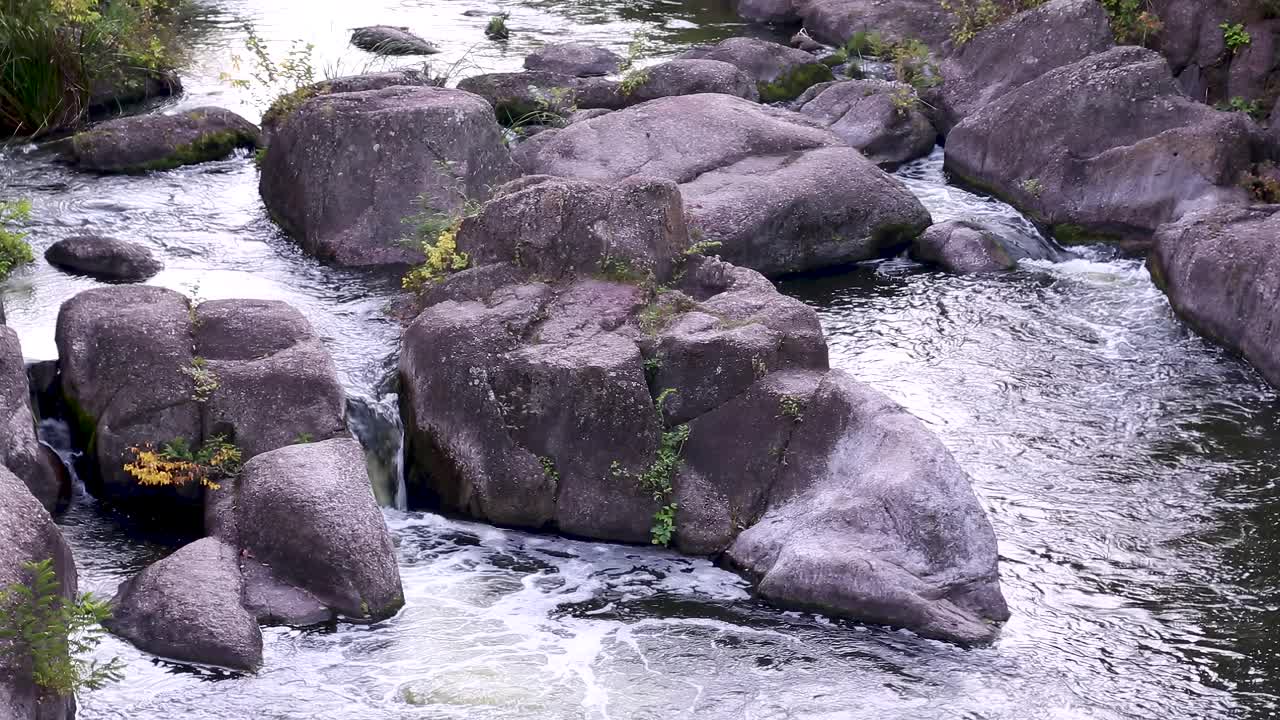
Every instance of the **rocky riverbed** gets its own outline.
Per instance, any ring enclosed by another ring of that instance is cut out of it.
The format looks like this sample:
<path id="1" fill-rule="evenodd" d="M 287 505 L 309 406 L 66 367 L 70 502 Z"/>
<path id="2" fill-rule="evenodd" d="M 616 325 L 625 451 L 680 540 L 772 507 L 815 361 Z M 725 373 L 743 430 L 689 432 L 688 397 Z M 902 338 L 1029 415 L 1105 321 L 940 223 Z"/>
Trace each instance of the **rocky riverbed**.
<path id="1" fill-rule="evenodd" d="M 1053 0 L 957 45 L 920 31 L 934 55 L 893 82 L 834 79 L 826 47 L 860 3 L 831 1 L 798 8 L 742 3 L 747 18 L 805 21 L 804 51 L 761 39 L 775 31 L 714 21 L 707 7 L 640 19 L 660 48 L 641 59 L 626 32 L 605 33 L 599 50 L 542 48 L 517 71 L 521 42 L 495 49 L 511 62 L 440 88 L 429 70 L 381 72 L 302 87 L 253 123 L 210 105 L 212 86 L 167 111 L 115 120 L 46 148 L 10 150 L 10 184 L 37 196 L 35 244 L 60 266 L 24 270 L 9 281 L 8 433 L 13 561 L 58 556 L 65 593 L 76 583 L 66 553 L 75 554 L 88 586 L 115 596 L 111 644 L 143 677 L 82 698 L 82 717 L 171 712 L 186 701 L 215 716 L 261 712 L 265 696 L 283 698 L 302 715 L 607 717 L 675 708 L 791 714 L 834 711 L 830 670 L 860 657 L 935 679 L 901 691 L 859 666 L 851 682 L 872 684 L 871 716 L 979 706 L 1014 718 L 1032 696 L 1051 714 L 1072 706 L 1062 689 L 1084 682 L 1089 699 L 1131 693 L 1121 717 L 1157 716 L 1169 684 L 1198 694 L 1198 717 L 1266 710 L 1272 689 L 1240 690 L 1253 664 L 1231 665 L 1205 681 L 1193 658 L 1226 648 L 1262 662 L 1266 646 L 1247 643 L 1268 621 L 1185 620 L 1202 603 L 1269 597 L 1266 581 L 1213 582 L 1205 570 L 1252 567 L 1221 544 L 1226 522 L 1265 537 L 1267 495 L 1227 512 L 1226 476 L 1243 468 L 1245 489 L 1273 468 L 1271 391 L 1245 366 L 1184 331 L 1173 312 L 1271 375 L 1269 207 L 1252 192 L 1272 152 L 1267 132 L 1244 113 L 1218 110 L 1189 94 L 1187 73 L 1151 49 L 1112 46 L 1110 19 L 1093 0 Z M 65 703 L 24 681 L 22 665 L 10 666 L 11 707 L 22 717 L 65 717 Z M 1118 631 L 1126 667 L 1154 660 L 1137 637 L 1160 637 L 1161 681 L 1106 677 Z M 150 450 L 180 438 L 208 474 L 178 484 Z M 141 695 L 130 687 L 164 688 L 163 667 L 231 677 L 204 690 Z M 1031 664 L 1058 666 L 1068 680 L 1026 696 L 990 678 L 1024 676 Z M 903 38 L 938 10 L 904 2 L 882 31 Z M 678 659 L 708 640 L 730 672 L 705 677 Z M 1124 480 L 1176 492 L 1154 512 L 1120 487 Z M 529 9 L 530 36 L 548 40 L 556 10 Z M 764 698 L 746 691 L 763 670 L 789 689 Z M 1076 33 L 1069 52 L 1042 53 L 1045 36 Z M 945 184 L 940 170 L 1018 207 Z M 927 687 L 959 671 L 974 689 Z M 1152 283 L 1133 254 L 1152 248 Z M 445 57 L 462 51 L 423 31 Z M 1164 594 L 1170 572 L 1189 593 Z M 944 135 L 947 149 L 912 162 Z M 422 511 L 493 523 L 492 530 Z M 1082 516 L 1072 501 L 1104 502 Z M 1064 642 L 1088 660 L 1067 663 Z"/>

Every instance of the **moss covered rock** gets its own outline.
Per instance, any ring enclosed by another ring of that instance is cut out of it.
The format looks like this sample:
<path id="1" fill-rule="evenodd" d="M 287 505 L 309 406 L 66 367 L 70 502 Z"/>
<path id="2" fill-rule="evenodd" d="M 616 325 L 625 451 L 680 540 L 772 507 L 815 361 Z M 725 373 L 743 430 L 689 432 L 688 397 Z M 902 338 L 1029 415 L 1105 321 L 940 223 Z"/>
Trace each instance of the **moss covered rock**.
<path id="1" fill-rule="evenodd" d="M 102 123 L 87 131 L 75 135 L 66 146 L 66 159 L 81 169 L 111 173 L 132 173 L 167 169 L 225 158 L 237 148 L 256 148 L 259 144 L 259 129 L 241 116 L 221 108 L 203 107 L 172 115 L 153 114 L 118 119 Z"/>
<path id="2" fill-rule="evenodd" d="M 775 43 L 753 38 L 731 38 L 715 45 L 694 47 L 678 56 L 683 59 L 719 60 L 736 66 L 755 81 L 762 102 L 781 102 L 799 97 L 806 89 L 818 83 L 832 81 L 834 78 L 830 69 L 812 54 Z"/>

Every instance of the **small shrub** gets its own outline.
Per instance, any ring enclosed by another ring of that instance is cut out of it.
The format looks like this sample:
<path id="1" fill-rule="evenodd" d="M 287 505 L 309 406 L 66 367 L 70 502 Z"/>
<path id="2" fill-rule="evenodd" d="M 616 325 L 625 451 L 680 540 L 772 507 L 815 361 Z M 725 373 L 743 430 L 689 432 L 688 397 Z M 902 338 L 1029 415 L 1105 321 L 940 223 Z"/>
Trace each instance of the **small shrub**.
<path id="1" fill-rule="evenodd" d="M 617 91 L 622 96 L 629 96 L 649 81 L 650 77 L 648 71 L 644 69 L 632 69 L 626 73 L 620 82 Z"/>
<path id="2" fill-rule="evenodd" d="M 544 476 L 554 482 L 559 482 L 560 477 L 553 460 L 547 456 L 539 456 L 538 459 L 543 468 Z"/>
<path id="3" fill-rule="evenodd" d="M 937 65 L 932 62 L 929 47 L 919 40 L 911 39 L 896 44 L 891 52 L 897 80 L 912 86 L 918 91 L 935 87 L 942 82 L 941 74 Z"/>
<path id="4" fill-rule="evenodd" d="M 706 256 L 720 249 L 723 245 L 722 241 L 698 240 L 683 252 L 684 256 L 689 257 L 701 255 Z"/>
<path id="5" fill-rule="evenodd" d="M 424 196 L 419 198 L 422 211 L 404 220 L 413 227 L 412 235 L 404 241 L 419 247 L 425 256 L 424 263 L 410 270 L 402 280 L 402 287 L 418 293 L 441 281 L 450 274 L 466 269 L 470 263 L 469 255 L 458 250 L 456 237 L 465 219 L 478 215 L 482 207 L 479 203 L 464 198 L 459 208 L 449 211 L 437 211 L 428 206 L 429 200 Z M 464 194 L 459 190 L 458 194 L 461 198 Z"/>
<path id="6" fill-rule="evenodd" d="M 1273 163 L 1265 162 L 1259 164 L 1242 176 L 1240 184 L 1251 196 L 1255 201 L 1268 204 L 1280 203 L 1280 176 Z"/>
<path id="7" fill-rule="evenodd" d="M 939 0 L 940 8 L 952 15 L 952 27 L 951 38 L 956 45 L 964 45 L 985 29 L 998 25 L 1018 13 L 1041 5 L 1048 0 Z"/>
<path id="8" fill-rule="evenodd" d="M 1163 23 L 1150 7 L 1150 0 L 1099 0 L 1108 15 L 1114 37 L 1118 43 L 1143 45 L 1162 30 Z"/>
<path id="9" fill-rule="evenodd" d="M 1228 101 L 1218 103 L 1215 107 L 1219 110 L 1231 112 L 1240 112 L 1245 113 L 1257 120 L 1263 120 L 1267 115 L 1267 110 L 1260 101 L 1247 99 L 1239 96 L 1231 97 Z"/>
<path id="10" fill-rule="evenodd" d="M 898 87 L 890 93 L 889 98 L 897 114 L 901 117 L 908 117 L 912 111 L 918 107 L 918 97 L 912 89 L 907 87 Z"/>
<path id="11" fill-rule="evenodd" d="M 220 481 L 231 479 L 238 475 L 242 467 L 241 451 L 222 435 L 215 435 L 207 440 L 199 449 L 193 450 L 186 438 L 178 438 L 157 450 L 150 445 L 128 448 L 133 455 L 133 461 L 124 465 L 124 470 L 145 486 L 180 486 L 195 482 L 213 491 L 220 487 Z"/>
<path id="12" fill-rule="evenodd" d="M 503 12 L 495 15 L 490 18 L 484 32 L 487 37 L 496 40 L 504 40 L 510 38 L 510 30 L 506 23 L 510 13 Z"/>
<path id="13" fill-rule="evenodd" d="M 1219 26 L 1223 33 L 1224 42 L 1228 51 L 1233 54 L 1242 48 L 1251 44 L 1251 36 L 1241 23 L 1228 23 L 1224 22 Z"/>
<path id="14" fill-rule="evenodd" d="M 30 247 L 26 240 L 26 232 L 14 227 L 29 220 L 31 206 L 28 200 L 17 200 L 15 201 L 0 201 L 0 281 L 6 277 L 19 266 L 33 262 L 34 258 Z"/>
<path id="15" fill-rule="evenodd" d="M 1042 182 L 1037 178 L 1029 178 L 1021 181 L 1020 185 L 1021 189 L 1029 195 L 1038 198 L 1043 193 L 1044 187 Z"/>
<path id="16" fill-rule="evenodd" d="M 204 403 L 211 399 L 213 394 L 219 388 L 219 379 L 215 372 L 209 367 L 206 360 L 202 357 L 196 356 L 191 360 L 190 365 L 179 368 L 181 372 L 192 380 L 194 387 L 191 399 L 198 403 Z"/>
<path id="17" fill-rule="evenodd" d="M 92 594 L 86 593 L 72 603 L 62 597 L 60 580 L 55 572 L 52 559 L 23 563 L 23 569 L 30 577 L 29 583 L 14 583 L 0 590 L 0 607 L 5 608 L 0 624 L 0 646 L 4 655 L 22 666 L 29 666 L 36 685 L 56 695 L 67 696 L 82 690 L 95 690 L 123 678 L 123 663 L 116 657 L 104 663 L 88 658 L 106 635 L 101 625 L 110 615 L 109 602 L 97 600 Z"/>
<path id="18" fill-rule="evenodd" d="M 803 422 L 804 399 L 800 397 L 791 395 L 784 395 L 780 400 L 780 411 L 782 416 L 789 418 L 797 422 Z"/>

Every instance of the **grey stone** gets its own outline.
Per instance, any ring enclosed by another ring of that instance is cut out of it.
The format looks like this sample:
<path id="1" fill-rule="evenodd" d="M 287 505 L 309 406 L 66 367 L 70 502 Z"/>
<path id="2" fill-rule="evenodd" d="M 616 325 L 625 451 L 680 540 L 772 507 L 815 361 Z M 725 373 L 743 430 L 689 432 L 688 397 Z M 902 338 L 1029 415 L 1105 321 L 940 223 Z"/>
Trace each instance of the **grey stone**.
<path id="1" fill-rule="evenodd" d="M 240 604 L 244 586 L 235 549 L 215 538 L 205 538 L 187 545 L 121 584 L 113 603 L 112 617 L 106 623 L 107 629 L 147 652 L 174 660 L 213 665 L 244 671 L 255 671 L 262 665 L 262 636 L 256 621 Z"/>
<path id="2" fill-rule="evenodd" d="M 1041 237 L 999 226 L 974 220 L 951 220 L 931 226 L 913 244 L 910 252 L 913 260 L 937 266 L 952 273 L 968 273 L 991 272 L 1014 269 L 1021 259 L 1061 260 L 1066 255 Z"/>
<path id="3" fill-rule="evenodd" d="M 924 113 L 915 89 L 903 83 L 874 80 L 853 80 L 815 85 L 797 100 L 796 110 L 824 124 L 835 134 L 879 166 L 890 169 L 908 161 L 928 155 L 936 145 L 938 133 Z"/>
<path id="4" fill-rule="evenodd" d="M 406 27 L 380 25 L 357 28 L 353 31 L 350 42 L 353 46 L 377 55 L 389 56 L 428 55 L 438 53 L 439 49 L 433 44 L 412 32 Z"/>
<path id="5" fill-rule="evenodd" d="M 619 71 L 623 61 L 622 57 L 607 49 L 574 42 L 546 45 L 525 57 L 524 66 L 527 70 L 552 72 L 581 77 L 610 75 Z"/>
<path id="6" fill-rule="evenodd" d="M 136 116 L 107 121 L 75 135 L 67 145 L 66 158 L 81 169 L 110 173 L 128 173 L 165 169 L 225 158 L 237 148 L 256 148 L 259 143 L 259 129 L 243 118 L 225 109 L 214 107 L 201 107 L 172 115 L 154 114 Z"/>
<path id="7" fill-rule="evenodd" d="M 428 208 L 443 213 L 460 207 L 464 198 L 480 201 L 495 187 L 517 175 L 489 106 L 480 98 L 463 91 L 424 86 L 393 86 L 378 90 L 320 95 L 305 101 L 273 133 L 271 146 L 262 167 L 260 191 L 271 215 L 312 254 L 340 265 L 382 265 L 420 262 L 421 252 L 398 242 L 412 231 L 405 219 Z"/>
<path id="8" fill-rule="evenodd" d="M 0 462 L 25 483 L 27 487 L 50 513 L 69 501 L 71 488 L 65 473 L 60 471 L 60 460 L 39 443 L 30 402 L 28 378 L 18 336 L 11 328 L 0 326 Z"/>
<path id="9" fill-rule="evenodd" d="M 830 69 L 810 53 L 756 38 L 739 37 L 725 40 L 710 46 L 697 46 L 680 54 L 677 59 L 719 60 L 736 66 L 756 82 L 760 100 L 764 102 L 776 102 L 794 99 L 815 83 L 833 81 Z"/>
<path id="10" fill-rule="evenodd" d="M 52 265 L 71 272 L 87 275 L 109 282 L 141 282 L 157 274 L 164 267 L 144 245 L 101 235 L 76 235 L 57 241 L 45 251 L 44 257 Z"/>

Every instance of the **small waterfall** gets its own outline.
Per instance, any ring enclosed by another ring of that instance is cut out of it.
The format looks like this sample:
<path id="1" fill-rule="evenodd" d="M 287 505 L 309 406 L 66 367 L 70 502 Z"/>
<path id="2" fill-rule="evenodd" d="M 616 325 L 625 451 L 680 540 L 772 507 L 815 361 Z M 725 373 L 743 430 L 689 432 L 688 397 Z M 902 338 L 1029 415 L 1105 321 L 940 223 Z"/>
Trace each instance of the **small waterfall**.
<path id="1" fill-rule="evenodd" d="M 403 466 L 404 431 L 399 412 L 398 395 L 389 393 L 377 399 L 365 396 L 348 396 L 346 404 L 347 423 L 350 430 L 365 450 L 368 469 L 375 497 L 380 505 L 402 510 L 407 509 L 407 502 Z"/>

